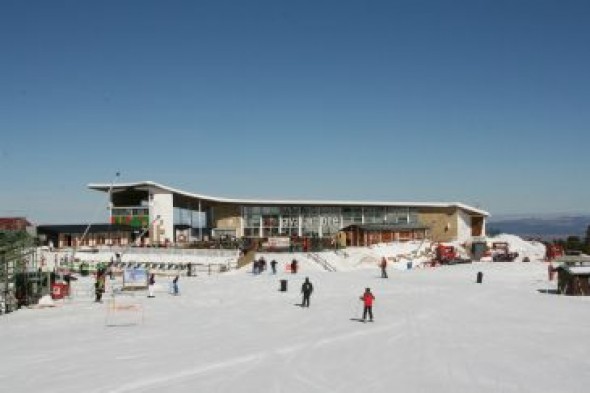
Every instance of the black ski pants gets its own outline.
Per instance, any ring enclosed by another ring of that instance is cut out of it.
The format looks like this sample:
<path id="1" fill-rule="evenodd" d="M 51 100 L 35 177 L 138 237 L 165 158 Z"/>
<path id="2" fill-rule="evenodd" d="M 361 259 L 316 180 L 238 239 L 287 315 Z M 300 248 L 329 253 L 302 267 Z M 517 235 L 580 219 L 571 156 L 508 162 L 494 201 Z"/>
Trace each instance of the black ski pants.
<path id="1" fill-rule="evenodd" d="M 305 293 L 304 291 L 303 296 L 302 307 L 309 307 L 310 301 L 310 293 Z"/>
<path id="2" fill-rule="evenodd" d="M 373 320 L 372 306 L 364 306 L 363 316 L 363 320 L 366 320 L 367 314 L 369 315 L 371 321 L 372 320 Z"/>

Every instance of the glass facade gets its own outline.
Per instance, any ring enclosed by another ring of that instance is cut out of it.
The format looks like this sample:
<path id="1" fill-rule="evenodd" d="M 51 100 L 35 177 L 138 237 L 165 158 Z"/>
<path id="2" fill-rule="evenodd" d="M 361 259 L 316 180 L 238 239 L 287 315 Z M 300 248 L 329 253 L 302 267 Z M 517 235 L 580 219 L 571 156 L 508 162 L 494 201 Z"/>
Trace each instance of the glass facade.
<path id="1" fill-rule="evenodd" d="M 353 224 L 379 224 L 392 223 L 403 224 L 418 223 L 418 213 L 416 208 L 378 206 L 360 207 L 315 206 L 242 206 L 243 234 L 247 237 L 298 236 L 309 237 L 327 237 L 335 235 L 340 229 Z"/>
<path id="2" fill-rule="evenodd" d="M 335 235 L 341 227 L 342 221 L 342 213 L 340 207 L 320 207 L 319 219 L 321 234 L 321 236 L 324 237 Z"/>
<path id="3" fill-rule="evenodd" d="M 174 221 L 174 225 L 187 225 L 193 228 L 205 228 L 207 225 L 207 212 L 200 212 L 190 209 L 175 207 L 173 209 Z"/>
<path id="4" fill-rule="evenodd" d="M 345 227 L 354 224 L 363 224 L 363 207 L 341 207 L 342 213 L 343 227 Z"/>
<path id="5" fill-rule="evenodd" d="M 298 207 L 280 207 L 280 231 L 281 235 L 286 236 L 298 236 L 299 234 L 301 209 Z"/>
<path id="6" fill-rule="evenodd" d="M 280 207 L 261 207 L 262 237 L 274 237 L 279 236 L 280 230 Z"/>
<path id="7" fill-rule="evenodd" d="M 302 207 L 301 212 L 302 225 L 301 236 L 308 237 L 319 236 L 319 207 L 309 207 L 305 206 L 307 207 Z"/>

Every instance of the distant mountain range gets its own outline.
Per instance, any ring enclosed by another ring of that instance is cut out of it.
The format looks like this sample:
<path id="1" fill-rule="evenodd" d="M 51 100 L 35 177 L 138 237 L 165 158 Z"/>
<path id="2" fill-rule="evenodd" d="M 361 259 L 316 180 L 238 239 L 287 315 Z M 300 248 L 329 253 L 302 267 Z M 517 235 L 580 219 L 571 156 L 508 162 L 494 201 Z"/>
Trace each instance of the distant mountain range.
<path id="1" fill-rule="evenodd" d="M 569 236 L 579 236 L 581 239 L 585 238 L 587 229 L 590 224 L 590 214 L 582 214 L 580 215 L 541 215 L 534 217 L 517 216 L 509 217 L 508 216 L 495 218 L 491 217 L 487 225 L 488 233 L 505 233 L 517 235 L 523 237 L 529 237 L 540 238 L 546 240 L 561 238 L 565 239 Z"/>

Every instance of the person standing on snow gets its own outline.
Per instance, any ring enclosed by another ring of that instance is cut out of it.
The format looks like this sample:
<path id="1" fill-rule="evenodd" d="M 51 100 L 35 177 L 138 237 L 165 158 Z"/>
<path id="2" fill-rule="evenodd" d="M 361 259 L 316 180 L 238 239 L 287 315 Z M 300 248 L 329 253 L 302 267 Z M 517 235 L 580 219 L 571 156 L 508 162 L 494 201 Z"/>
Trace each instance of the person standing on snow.
<path id="1" fill-rule="evenodd" d="M 261 273 L 265 271 L 267 267 L 267 263 L 264 257 L 262 256 L 259 261 L 259 273 Z"/>
<path id="2" fill-rule="evenodd" d="M 105 277 L 104 275 L 97 272 L 97 276 L 95 284 L 95 302 L 102 302 L 102 295 L 105 291 Z"/>
<path id="3" fill-rule="evenodd" d="M 372 307 L 375 296 L 371 293 L 370 288 L 366 288 L 365 293 L 359 298 L 364 302 L 363 319 L 362 317 L 363 323 L 366 319 L 368 313 L 369 316 L 372 323 L 373 319 Z"/>
<path id="4" fill-rule="evenodd" d="M 277 261 L 273 259 L 270 263 L 272 271 L 272 274 L 276 274 L 276 269 Z"/>
<path id="5" fill-rule="evenodd" d="M 380 264 L 381 272 L 381 278 L 388 278 L 387 271 L 386 272 L 387 264 L 387 259 L 384 257 L 383 256 Z"/>
<path id="6" fill-rule="evenodd" d="M 178 295 L 179 293 L 178 283 L 179 277 L 180 276 L 176 275 L 172 282 L 173 291 L 173 295 Z"/>
<path id="7" fill-rule="evenodd" d="M 148 298 L 153 298 L 155 297 L 154 293 L 155 285 L 155 275 L 156 274 L 152 273 L 149 278 L 148 283 Z"/>
<path id="8" fill-rule="evenodd" d="M 303 307 L 307 307 L 309 308 L 310 301 L 310 297 L 313 291 L 313 286 L 310 281 L 308 277 L 306 277 L 305 281 L 302 286 L 301 293 L 303 294 L 303 298 L 301 306 Z"/>

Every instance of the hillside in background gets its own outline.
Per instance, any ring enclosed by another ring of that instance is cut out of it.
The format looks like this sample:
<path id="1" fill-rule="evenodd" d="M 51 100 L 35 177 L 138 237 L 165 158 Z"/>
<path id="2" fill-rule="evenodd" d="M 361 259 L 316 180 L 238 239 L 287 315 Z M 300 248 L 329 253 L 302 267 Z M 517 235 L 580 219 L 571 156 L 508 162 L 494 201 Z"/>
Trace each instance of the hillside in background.
<path id="1" fill-rule="evenodd" d="M 583 239 L 586 235 L 586 231 L 590 223 L 590 215 L 565 215 L 561 216 L 512 217 L 507 217 L 491 218 L 488 224 L 488 233 L 508 233 L 517 235 L 523 237 L 533 237 L 548 240 L 559 238 L 566 238 L 569 236 L 578 236 Z"/>

